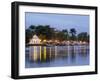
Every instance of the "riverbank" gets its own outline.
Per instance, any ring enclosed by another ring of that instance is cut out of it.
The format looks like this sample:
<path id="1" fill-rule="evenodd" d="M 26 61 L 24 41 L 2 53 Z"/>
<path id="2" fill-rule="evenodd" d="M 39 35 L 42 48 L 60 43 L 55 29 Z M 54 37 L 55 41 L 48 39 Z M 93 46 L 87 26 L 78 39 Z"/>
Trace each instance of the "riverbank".
<path id="1" fill-rule="evenodd" d="M 70 43 L 72 44 L 26 44 L 26 48 L 28 46 L 71 46 L 78 45 L 76 46 L 81 45 L 89 45 L 89 43 L 85 44 L 81 43 L 83 44 L 76 44 Z"/>

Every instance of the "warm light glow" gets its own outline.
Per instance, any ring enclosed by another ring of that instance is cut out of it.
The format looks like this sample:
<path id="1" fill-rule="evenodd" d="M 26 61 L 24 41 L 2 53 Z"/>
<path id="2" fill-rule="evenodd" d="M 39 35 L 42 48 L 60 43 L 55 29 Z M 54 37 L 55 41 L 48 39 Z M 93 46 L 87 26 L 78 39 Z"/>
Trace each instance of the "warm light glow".
<path id="1" fill-rule="evenodd" d="M 30 40 L 29 44 L 40 44 L 41 40 L 39 39 L 37 35 L 34 35 L 32 39 Z"/>
<path id="2" fill-rule="evenodd" d="M 82 41 L 79 42 L 82 43 Z"/>
<path id="3" fill-rule="evenodd" d="M 34 51 L 33 58 L 35 62 L 37 59 L 37 48 L 38 47 L 34 46 Z"/>
<path id="4" fill-rule="evenodd" d="M 46 47 L 44 47 L 44 58 L 46 61 Z"/>
<path id="5" fill-rule="evenodd" d="M 46 40 L 43 40 L 43 42 L 46 42 Z"/>
<path id="6" fill-rule="evenodd" d="M 40 41 L 41 43 L 41 38 Z"/>

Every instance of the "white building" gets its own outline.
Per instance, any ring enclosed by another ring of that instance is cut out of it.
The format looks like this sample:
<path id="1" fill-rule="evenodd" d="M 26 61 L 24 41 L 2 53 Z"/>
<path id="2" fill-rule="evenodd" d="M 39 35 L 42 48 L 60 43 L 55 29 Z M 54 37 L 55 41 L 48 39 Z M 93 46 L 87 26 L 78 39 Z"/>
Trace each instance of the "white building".
<path id="1" fill-rule="evenodd" d="M 41 41 L 38 37 L 37 35 L 34 35 L 30 41 L 29 44 L 40 44 L 41 42 Z"/>

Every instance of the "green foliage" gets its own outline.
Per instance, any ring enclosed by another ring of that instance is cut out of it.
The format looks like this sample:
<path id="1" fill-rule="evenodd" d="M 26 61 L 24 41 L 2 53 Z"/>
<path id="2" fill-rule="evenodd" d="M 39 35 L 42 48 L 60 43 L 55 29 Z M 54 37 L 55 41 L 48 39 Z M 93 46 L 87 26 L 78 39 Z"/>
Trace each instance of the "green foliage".
<path id="1" fill-rule="evenodd" d="M 29 42 L 32 37 L 32 35 L 33 35 L 31 30 L 30 29 L 26 29 L 25 34 L 26 32 L 26 37 L 25 35 L 26 39 L 25 37 L 26 42 L 25 40 L 26 44 L 29 43 Z"/>
<path id="2" fill-rule="evenodd" d="M 42 25 L 34 26 L 36 25 L 32 25 L 27 29 L 26 29 L 25 33 L 26 31 L 26 44 L 29 43 L 30 40 L 35 33 L 41 40 L 41 41 L 46 40 L 52 40 L 67 41 L 69 40 L 74 41 L 78 41 L 76 40 L 80 41 L 84 41 L 89 42 L 89 34 L 88 36 L 87 32 L 81 32 L 80 34 L 76 35 L 76 31 L 77 32 L 75 28 L 70 29 L 69 33 L 67 29 L 59 30 L 54 29 L 54 27 L 52 27 L 49 25 Z"/>
<path id="3" fill-rule="evenodd" d="M 80 41 L 84 41 L 89 42 L 89 36 L 87 32 L 81 32 L 83 33 L 79 33 L 78 36 L 78 40 Z"/>
<path id="4" fill-rule="evenodd" d="M 48 40 L 52 39 L 54 31 L 54 29 L 52 27 L 51 29 L 49 25 L 45 25 L 45 26 L 40 25 L 36 27 L 35 32 L 36 34 L 42 38 L 42 40 L 47 39 Z"/>

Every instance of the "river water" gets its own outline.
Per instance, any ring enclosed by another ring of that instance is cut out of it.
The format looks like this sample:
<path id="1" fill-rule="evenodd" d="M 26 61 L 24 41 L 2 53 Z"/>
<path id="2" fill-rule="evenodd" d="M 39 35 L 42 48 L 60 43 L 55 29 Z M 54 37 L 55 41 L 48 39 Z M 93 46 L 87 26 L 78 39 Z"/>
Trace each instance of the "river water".
<path id="1" fill-rule="evenodd" d="M 89 65 L 89 55 L 90 57 L 89 49 L 89 45 L 76 45 L 72 46 L 30 46 L 26 47 L 25 54 L 25 68 L 32 68 L 47 67 L 53 67 L 68 66 L 78 66 L 85 65 Z"/>

